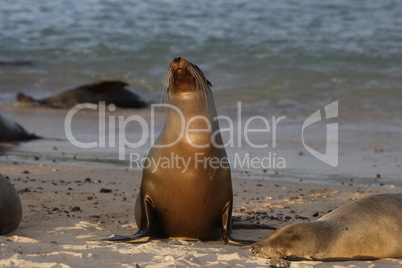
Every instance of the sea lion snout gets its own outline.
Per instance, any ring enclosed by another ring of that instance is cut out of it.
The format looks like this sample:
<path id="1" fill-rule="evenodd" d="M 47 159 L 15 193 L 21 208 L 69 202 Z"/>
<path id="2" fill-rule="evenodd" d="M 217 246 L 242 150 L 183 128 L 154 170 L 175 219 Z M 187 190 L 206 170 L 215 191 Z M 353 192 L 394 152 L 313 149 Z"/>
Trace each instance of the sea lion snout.
<path id="1" fill-rule="evenodd" d="M 170 82 L 173 87 L 174 92 L 185 92 L 192 91 L 194 86 L 195 82 L 194 72 L 191 72 L 192 65 L 186 59 L 181 57 L 176 57 L 178 58 L 173 59 L 170 64 L 169 72 L 171 76 L 169 78 Z"/>
<path id="2" fill-rule="evenodd" d="M 280 251 L 280 249 L 278 248 L 274 248 L 269 244 L 264 241 L 260 241 L 251 245 L 251 252 L 256 256 L 262 258 L 283 258 L 284 256 Z"/>
<path id="3" fill-rule="evenodd" d="M 185 75 L 187 72 L 187 70 L 183 68 L 179 68 L 181 67 L 174 69 L 174 77 L 176 81 L 179 77 L 180 76 Z"/>
<path id="4" fill-rule="evenodd" d="M 191 81 L 191 77 L 189 74 L 187 69 L 178 67 L 173 69 L 173 73 L 172 78 L 173 78 L 173 82 L 176 86 L 176 87 L 180 84 L 188 84 L 189 82 L 193 82 Z"/>
<path id="5" fill-rule="evenodd" d="M 189 63 L 188 62 L 185 58 L 179 57 L 177 57 L 172 60 L 170 64 L 170 68 L 174 71 L 173 72 L 185 70 L 187 69 Z"/>

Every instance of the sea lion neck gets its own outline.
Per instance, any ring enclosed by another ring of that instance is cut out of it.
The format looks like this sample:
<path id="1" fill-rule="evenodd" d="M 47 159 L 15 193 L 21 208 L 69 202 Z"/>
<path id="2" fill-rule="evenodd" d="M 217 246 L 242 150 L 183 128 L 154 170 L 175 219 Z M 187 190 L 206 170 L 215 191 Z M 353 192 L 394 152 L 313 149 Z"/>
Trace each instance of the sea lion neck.
<path id="1" fill-rule="evenodd" d="M 168 108 L 168 115 L 174 116 L 180 116 L 186 119 L 187 118 L 191 118 L 194 116 L 198 116 L 202 115 L 212 121 L 217 115 L 212 96 L 206 96 L 196 91 L 191 92 L 181 92 L 177 94 L 170 94 L 168 100 L 168 104 L 173 106 L 177 109 Z M 180 110 L 180 115 L 178 113 Z"/>

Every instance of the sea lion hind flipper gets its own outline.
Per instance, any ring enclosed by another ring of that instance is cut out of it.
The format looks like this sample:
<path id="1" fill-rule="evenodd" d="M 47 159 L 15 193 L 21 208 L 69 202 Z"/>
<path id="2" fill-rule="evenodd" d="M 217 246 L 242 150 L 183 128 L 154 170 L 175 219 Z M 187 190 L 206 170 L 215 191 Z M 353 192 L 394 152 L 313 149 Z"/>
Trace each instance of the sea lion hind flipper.
<path id="1" fill-rule="evenodd" d="M 154 206 L 152 201 L 149 196 L 144 197 L 146 198 L 141 198 L 139 202 L 141 206 L 140 223 L 140 227 L 138 231 L 134 235 L 128 236 L 124 236 L 116 235 L 112 237 L 100 240 L 103 241 L 119 242 L 134 243 L 143 243 L 148 242 L 151 236 L 153 224 L 154 224 Z"/>
<path id="2" fill-rule="evenodd" d="M 241 246 L 248 245 L 258 242 L 257 241 L 249 240 L 243 240 L 237 239 L 232 236 L 232 202 L 229 202 L 224 211 L 222 215 L 222 236 L 226 244 L 237 246 Z"/>

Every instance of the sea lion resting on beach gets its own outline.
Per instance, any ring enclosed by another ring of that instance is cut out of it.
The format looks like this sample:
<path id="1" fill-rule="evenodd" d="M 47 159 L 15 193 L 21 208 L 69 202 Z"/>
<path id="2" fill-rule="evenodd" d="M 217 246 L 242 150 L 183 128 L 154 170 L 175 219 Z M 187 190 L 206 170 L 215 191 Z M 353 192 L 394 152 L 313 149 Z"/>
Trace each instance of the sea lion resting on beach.
<path id="1" fill-rule="evenodd" d="M 5 142 L 24 141 L 34 139 L 38 139 L 39 137 L 34 134 L 27 132 L 22 126 L 17 123 L 6 118 L 0 114 L 0 142 Z"/>
<path id="2" fill-rule="evenodd" d="M 219 162 L 227 158 L 220 133 L 215 106 L 209 82 L 199 68 L 183 58 L 176 58 L 171 63 L 167 73 L 166 91 L 168 103 L 166 120 L 163 130 L 153 146 L 147 157 L 148 163 L 144 166 L 139 196 L 137 200 L 135 216 L 137 225 L 140 229 L 132 236 L 117 236 L 103 240 L 110 241 L 145 242 L 157 234 L 165 237 L 206 240 L 215 239 L 221 234 L 225 242 L 234 245 L 249 244 L 253 241 L 245 241 L 234 239 L 231 234 L 233 197 L 230 168 L 228 161 L 224 164 L 214 167 L 205 162 L 197 162 L 197 159 L 214 159 Z M 169 167 L 157 166 L 157 162 L 172 156 L 185 162 L 177 164 L 172 163 Z M 185 132 L 182 131 L 185 126 L 190 128 Z"/>
<path id="3" fill-rule="evenodd" d="M 266 258 L 308 259 L 319 260 L 357 260 L 387 258 L 402 258 L 402 194 L 381 194 L 371 196 L 341 207 L 325 215 L 314 222 L 292 224 L 279 229 L 265 240 L 252 245 L 252 251 L 257 257 Z"/>
<path id="4" fill-rule="evenodd" d="M 0 174 L 0 235 L 7 233 L 15 229 L 19 224 L 21 220 L 22 216 L 22 208 L 20 199 L 17 192 L 14 187 L 5 177 Z"/>
<path id="5" fill-rule="evenodd" d="M 29 103 L 36 103 L 55 108 L 71 108 L 82 103 L 93 103 L 97 104 L 104 101 L 106 105 L 111 104 L 124 108 L 145 108 L 148 104 L 143 100 L 142 100 L 138 94 L 127 88 L 128 84 L 120 81 L 100 81 L 92 84 L 88 84 L 65 90 L 61 92 L 46 98 L 38 100 L 26 95 L 22 93 L 18 93 L 16 97 L 18 102 Z"/>

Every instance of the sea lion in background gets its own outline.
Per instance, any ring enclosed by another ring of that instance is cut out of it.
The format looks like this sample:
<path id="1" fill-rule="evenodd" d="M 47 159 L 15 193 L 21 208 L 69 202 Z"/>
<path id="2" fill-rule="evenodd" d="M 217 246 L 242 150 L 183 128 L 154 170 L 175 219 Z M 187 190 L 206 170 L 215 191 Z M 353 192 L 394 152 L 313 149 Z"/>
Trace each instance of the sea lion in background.
<path id="1" fill-rule="evenodd" d="M 333 260 L 359 260 L 385 258 L 402 258 L 402 194 L 381 194 L 371 196 L 341 207 L 325 215 L 314 222 L 292 224 L 279 229 L 265 240 L 252 245 L 252 251 L 257 257 L 266 258 L 279 257 L 277 258 L 320 260 L 328 261 Z"/>
<path id="2" fill-rule="evenodd" d="M 32 133 L 27 132 L 22 126 L 17 123 L 6 118 L 0 114 L 0 142 L 6 142 L 25 141 L 34 139 L 38 139 L 41 138 Z"/>
<path id="3" fill-rule="evenodd" d="M 7 67 L 11 66 L 12 67 L 29 66 L 33 65 L 34 64 L 30 61 L 20 60 L 17 60 L 13 61 L 0 61 L 0 66 L 4 66 Z"/>
<path id="4" fill-rule="evenodd" d="M 71 108 L 82 103 L 93 103 L 97 104 L 104 101 L 106 105 L 111 104 L 124 108 L 143 108 L 147 107 L 147 104 L 138 94 L 127 88 L 128 84 L 120 81 L 101 81 L 90 84 L 83 85 L 75 88 L 68 89 L 46 98 L 39 100 L 33 98 L 22 93 L 18 93 L 16 97 L 17 101 L 25 103 L 36 103 L 55 108 Z"/>
<path id="5" fill-rule="evenodd" d="M 249 244 L 253 241 L 238 240 L 232 237 L 231 233 L 233 197 L 230 168 L 229 163 L 214 167 L 205 162 L 197 162 L 197 159 L 213 159 L 224 162 L 227 157 L 220 133 L 215 106 L 209 82 L 199 68 L 183 58 L 175 58 L 171 63 L 166 76 L 166 90 L 168 106 L 166 122 L 161 133 L 147 156 L 147 162 L 144 166 L 140 191 L 136 204 L 135 218 L 139 230 L 132 236 L 115 236 L 104 240 L 136 243 L 148 241 L 151 236 L 160 235 L 164 237 L 205 240 L 216 239 L 221 234 L 225 242 L 234 245 Z M 157 162 L 173 157 L 179 161 L 175 163 L 170 163 L 169 167 L 158 166 Z M 186 125 L 190 129 L 186 133 L 182 132 Z M 209 125 L 210 129 L 205 131 Z"/>
<path id="6" fill-rule="evenodd" d="M 15 229 L 19 224 L 21 220 L 22 216 L 22 208 L 20 199 L 18 193 L 14 187 L 5 177 L 0 174 L 0 235 L 7 233 Z"/>

